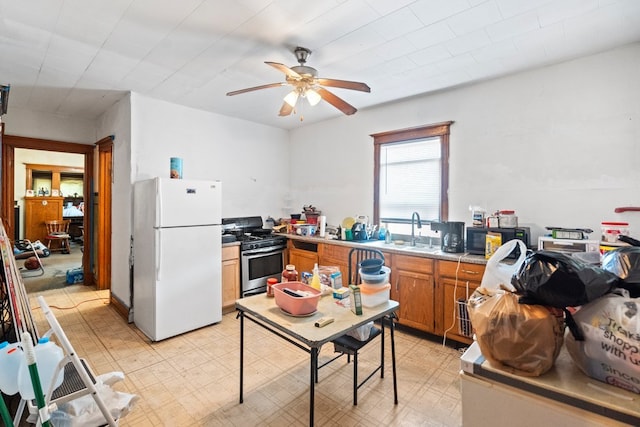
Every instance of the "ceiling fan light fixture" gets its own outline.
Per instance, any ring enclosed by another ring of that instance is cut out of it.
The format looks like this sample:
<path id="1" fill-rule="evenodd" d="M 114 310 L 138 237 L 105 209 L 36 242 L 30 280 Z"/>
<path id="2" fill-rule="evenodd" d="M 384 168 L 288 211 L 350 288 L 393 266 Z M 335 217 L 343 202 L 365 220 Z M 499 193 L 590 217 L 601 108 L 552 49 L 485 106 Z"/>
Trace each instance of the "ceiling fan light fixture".
<path id="1" fill-rule="evenodd" d="M 318 92 L 313 89 L 307 89 L 305 92 L 305 96 L 311 106 L 315 106 L 316 105 L 320 102 L 322 98 Z"/>
<path id="2" fill-rule="evenodd" d="M 297 90 L 293 90 L 284 97 L 284 102 L 285 102 L 292 107 L 295 107 L 299 95 Z"/>

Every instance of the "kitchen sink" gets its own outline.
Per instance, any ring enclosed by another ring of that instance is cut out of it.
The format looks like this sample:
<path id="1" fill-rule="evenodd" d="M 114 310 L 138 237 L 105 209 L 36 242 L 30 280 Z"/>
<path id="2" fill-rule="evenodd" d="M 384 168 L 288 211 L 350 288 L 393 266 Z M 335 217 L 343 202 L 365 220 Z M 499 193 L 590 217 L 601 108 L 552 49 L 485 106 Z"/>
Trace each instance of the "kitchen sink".
<path id="1" fill-rule="evenodd" d="M 425 243 L 419 243 L 417 242 L 415 246 L 411 246 L 408 241 L 407 243 L 405 240 L 404 244 L 386 243 L 382 240 L 369 240 L 358 242 L 368 246 L 383 249 L 392 249 L 405 251 L 409 252 L 430 253 L 436 253 L 440 251 L 439 245 L 435 245 L 431 246 Z"/>

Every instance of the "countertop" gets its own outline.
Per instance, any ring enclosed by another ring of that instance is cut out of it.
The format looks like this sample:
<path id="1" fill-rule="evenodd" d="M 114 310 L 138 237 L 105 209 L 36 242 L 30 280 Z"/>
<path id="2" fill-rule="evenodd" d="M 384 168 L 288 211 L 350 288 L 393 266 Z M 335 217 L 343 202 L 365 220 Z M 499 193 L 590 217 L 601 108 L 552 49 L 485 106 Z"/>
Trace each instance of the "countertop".
<path id="1" fill-rule="evenodd" d="M 633 425 L 640 425 L 640 395 L 610 385 L 591 378 L 582 373 L 572 360 L 564 345 L 551 370 L 538 377 L 519 376 L 493 366 L 483 357 L 478 345 L 474 342 L 461 357 L 461 369 L 467 374 L 479 377 L 489 381 L 506 385 L 528 392 L 536 396 L 542 397 L 615 420 Z"/>
<path id="2" fill-rule="evenodd" d="M 435 246 L 430 248 L 428 245 L 421 245 L 411 246 L 406 243 L 402 245 L 398 245 L 393 243 L 386 243 L 382 240 L 350 241 L 323 238 L 312 236 L 303 236 L 283 233 L 282 235 L 290 239 L 320 244 L 321 243 L 338 245 L 350 247 L 371 248 L 379 249 L 385 252 L 389 252 L 399 254 L 420 257 L 475 264 L 486 264 L 487 261 L 483 255 L 474 255 L 467 253 L 450 253 L 444 252 Z"/>

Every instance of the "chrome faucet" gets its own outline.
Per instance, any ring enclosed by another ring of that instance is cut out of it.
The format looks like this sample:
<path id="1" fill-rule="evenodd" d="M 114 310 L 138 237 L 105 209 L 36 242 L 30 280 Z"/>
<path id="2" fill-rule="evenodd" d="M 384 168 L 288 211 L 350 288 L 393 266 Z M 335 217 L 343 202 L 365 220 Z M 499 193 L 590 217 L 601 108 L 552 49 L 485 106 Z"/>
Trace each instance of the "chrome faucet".
<path id="1" fill-rule="evenodd" d="M 412 213 L 411 224 L 411 246 L 415 246 L 416 245 L 416 241 L 415 236 L 414 227 L 416 219 L 417 219 L 417 226 L 419 230 L 421 227 L 421 220 L 419 215 L 417 211 Z"/>

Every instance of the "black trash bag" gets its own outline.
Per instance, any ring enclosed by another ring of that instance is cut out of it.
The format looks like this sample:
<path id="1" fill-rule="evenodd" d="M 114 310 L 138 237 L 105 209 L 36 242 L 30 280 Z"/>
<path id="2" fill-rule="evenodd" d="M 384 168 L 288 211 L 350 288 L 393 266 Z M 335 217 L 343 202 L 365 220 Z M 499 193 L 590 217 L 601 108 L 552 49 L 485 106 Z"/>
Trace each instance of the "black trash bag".
<path id="1" fill-rule="evenodd" d="M 526 304 L 538 304 L 561 308 L 580 306 L 596 299 L 608 293 L 617 286 L 620 280 L 616 275 L 601 268 L 585 264 L 563 253 L 551 251 L 538 251 L 528 255 L 519 269 L 513 276 L 511 282 L 520 296 L 519 302 Z"/>
<path id="2" fill-rule="evenodd" d="M 640 247 L 630 246 L 626 247 L 621 247 L 606 253 L 602 258 L 601 264 L 603 269 L 613 273 L 621 279 L 618 286 L 628 290 L 631 298 L 636 298 L 640 297 Z"/>

